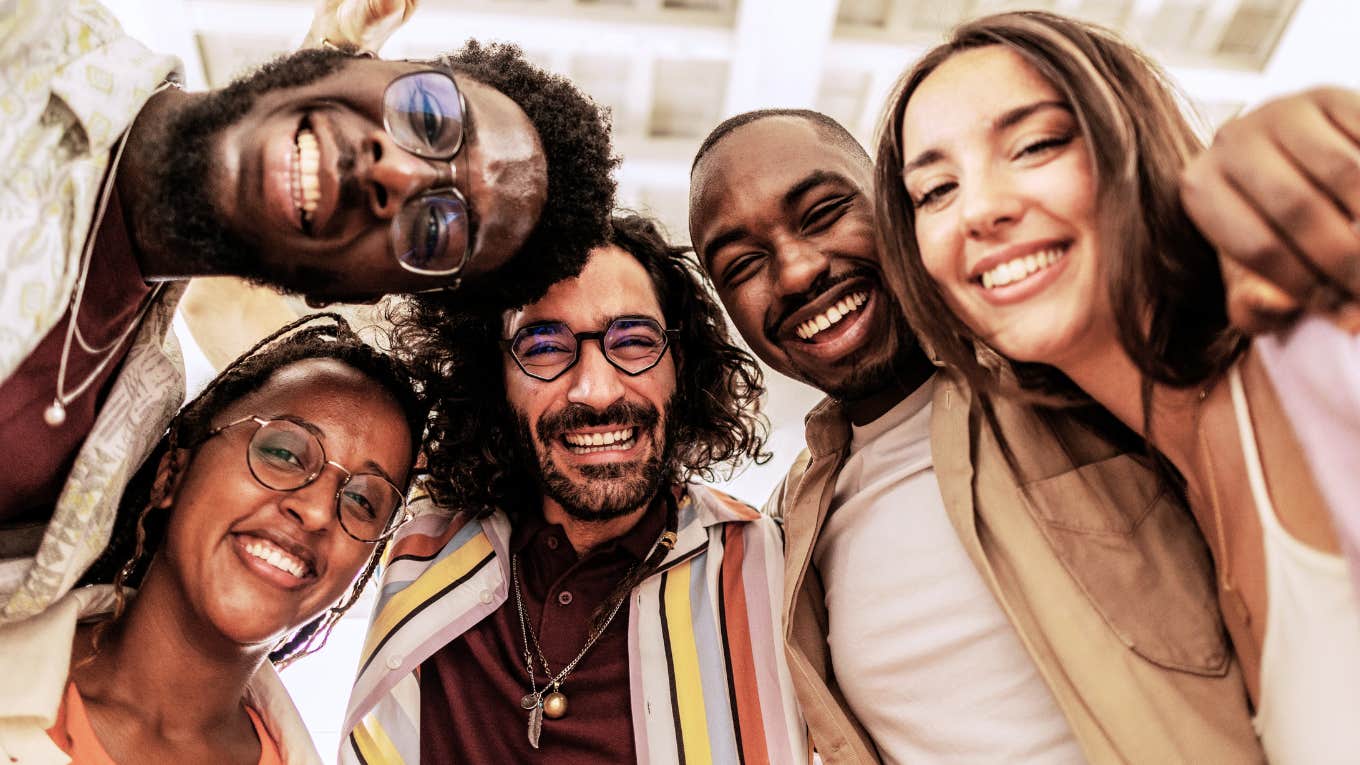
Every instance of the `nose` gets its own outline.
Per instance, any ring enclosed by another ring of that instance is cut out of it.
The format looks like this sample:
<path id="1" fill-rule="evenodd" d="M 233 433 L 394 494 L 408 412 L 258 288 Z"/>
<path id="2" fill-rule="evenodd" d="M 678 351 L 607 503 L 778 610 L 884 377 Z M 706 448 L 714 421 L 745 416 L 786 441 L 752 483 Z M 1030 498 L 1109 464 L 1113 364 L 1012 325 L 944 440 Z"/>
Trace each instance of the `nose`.
<path id="1" fill-rule="evenodd" d="M 622 377 L 623 373 L 612 365 L 605 357 L 600 343 L 592 341 L 585 341 L 578 350 L 579 356 L 577 363 L 568 373 L 571 377 L 567 396 L 569 402 L 583 404 L 597 410 L 602 410 L 622 397 L 624 393 Z"/>
<path id="2" fill-rule="evenodd" d="M 395 217 L 407 200 L 428 190 L 453 185 L 453 167 L 449 162 L 428 160 L 406 151 L 397 144 L 385 130 L 375 130 L 368 138 L 365 149 L 369 162 L 366 173 L 362 176 L 368 203 L 374 215 L 385 220 Z"/>
<path id="3" fill-rule="evenodd" d="M 806 293 L 812 289 L 814 284 L 828 272 L 830 265 L 830 259 L 821 249 L 810 242 L 794 238 L 790 238 L 782 241 L 776 242 L 774 256 L 777 284 L 781 295 L 798 295 Z"/>
<path id="4" fill-rule="evenodd" d="M 966 236 L 977 239 L 984 239 L 995 235 L 1020 219 L 1023 213 L 1023 202 L 1000 173 L 989 173 L 985 177 L 976 176 L 967 183 L 959 183 L 961 224 Z"/>
<path id="5" fill-rule="evenodd" d="M 336 497 L 348 476 L 328 463 L 314 481 L 305 486 L 285 493 L 280 505 L 282 510 L 296 521 L 303 530 L 310 532 L 323 531 L 335 517 Z"/>

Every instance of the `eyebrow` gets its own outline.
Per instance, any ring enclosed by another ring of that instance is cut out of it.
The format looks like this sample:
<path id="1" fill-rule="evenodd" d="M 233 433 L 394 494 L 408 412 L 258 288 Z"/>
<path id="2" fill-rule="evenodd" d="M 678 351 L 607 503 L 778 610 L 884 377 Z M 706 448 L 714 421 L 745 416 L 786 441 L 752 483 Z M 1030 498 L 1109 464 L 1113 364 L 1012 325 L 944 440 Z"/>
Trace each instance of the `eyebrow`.
<path id="1" fill-rule="evenodd" d="M 285 420 L 300 426 L 315 436 L 320 440 L 324 439 L 324 431 L 313 423 L 299 416 L 283 413 L 265 419 Z M 395 485 L 397 482 L 375 461 L 368 459 L 363 463 L 363 467 L 379 475 Z M 322 447 L 324 451 L 324 441 Z"/>
<path id="2" fill-rule="evenodd" d="M 856 186 L 845 174 L 824 170 L 817 170 L 810 173 L 792 186 L 782 195 L 781 206 L 785 208 L 793 207 L 808 193 L 819 186 L 837 184 L 852 187 Z M 738 226 L 725 230 L 714 236 L 704 248 L 703 259 L 706 270 L 712 271 L 711 264 L 712 254 L 726 246 L 749 236 L 749 232 L 743 227 Z"/>
<path id="3" fill-rule="evenodd" d="M 991 121 L 990 132 L 998 132 L 1008 129 L 1025 120 L 1037 112 L 1049 109 L 1059 109 L 1070 114 L 1073 110 L 1066 102 L 1055 100 L 1044 100 L 1016 107 L 1003 113 Z M 904 164 L 901 174 L 902 178 L 920 168 L 941 161 L 945 158 L 944 152 L 936 147 L 922 152 L 910 161 Z"/>

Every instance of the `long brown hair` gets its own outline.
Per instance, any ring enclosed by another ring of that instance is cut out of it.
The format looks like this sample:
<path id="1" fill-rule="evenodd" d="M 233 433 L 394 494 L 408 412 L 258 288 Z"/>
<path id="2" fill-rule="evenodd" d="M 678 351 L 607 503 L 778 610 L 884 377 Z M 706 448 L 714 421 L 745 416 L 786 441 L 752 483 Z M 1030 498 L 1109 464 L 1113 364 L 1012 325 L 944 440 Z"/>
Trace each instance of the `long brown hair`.
<path id="1" fill-rule="evenodd" d="M 959 52 L 997 44 L 1017 52 L 1060 93 L 1072 110 L 1086 144 L 1096 181 L 1096 216 L 1103 271 L 1122 345 L 1143 375 L 1144 412 L 1149 412 L 1153 382 L 1181 388 L 1198 385 L 1221 374 L 1243 348 L 1242 336 L 1228 325 L 1217 255 L 1192 224 L 1179 203 L 1179 177 L 1188 159 L 1204 147 L 1182 109 L 1182 101 L 1158 66 L 1107 29 L 1044 12 L 1012 12 L 983 17 L 959 26 L 945 43 L 931 50 L 899 79 L 879 126 L 876 168 L 876 210 L 885 279 L 917 333 L 940 360 L 963 376 L 975 390 L 1019 393 L 1033 401 L 1089 403 L 1090 399 L 1054 366 L 1010 361 L 1020 391 L 978 358 L 997 355 L 949 308 L 939 287 L 924 268 L 915 234 L 913 204 L 903 185 L 902 129 L 905 107 L 919 85 L 944 62 Z"/>

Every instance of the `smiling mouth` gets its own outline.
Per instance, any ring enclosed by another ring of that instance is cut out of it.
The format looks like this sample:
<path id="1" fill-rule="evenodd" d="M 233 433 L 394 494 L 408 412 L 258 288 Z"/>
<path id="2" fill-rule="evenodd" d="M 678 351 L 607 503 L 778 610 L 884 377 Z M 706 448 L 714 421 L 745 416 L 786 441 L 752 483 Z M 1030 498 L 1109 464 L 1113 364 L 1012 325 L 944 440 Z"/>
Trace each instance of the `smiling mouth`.
<path id="1" fill-rule="evenodd" d="M 320 153 L 317 139 L 305 120 L 295 136 L 295 151 L 291 172 L 291 186 L 293 202 L 298 211 L 304 232 L 311 233 L 312 216 L 315 212 L 321 197 L 319 177 Z"/>
<path id="2" fill-rule="evenodd" d="M 1067 254 L 1070 244 L 1062 244 L 1034 253 L 1015 258 L 989 269 L 973 280 L 978 283 L 985 289 L 994 289 L 1019 282 L 1053 266 L 1062 260 Z"/>
<path id="3" fill-rule="evenodd" d="M 805 342 L 810 342 L 820 333 L 836 325 L 849 315 L 858 311 L 867 303 L 869 296 L 869 291 L 858 291 L 847 296 L 820 314 L 802 323 L 795 330 L 796 335 Z"/>
<path id="4" fill-rule="evenodd" d="M 567 433 L 562 436 L 562 440 L 570 451 L 574 454 L 582 455 L 608 451 L 625 451 L 631 448 L 636 443 L 637 430 L 635 426 L 604 433 Z"/>
<path id="5" fill-rule="evenodd" d="M 244 534 L 246 538 L 242 547 L 247 554 L 281 571 L 299 579 L 304 579 L 316 573 L 311 565 L 297 556 L 291 554 L 269 540 Z"/>

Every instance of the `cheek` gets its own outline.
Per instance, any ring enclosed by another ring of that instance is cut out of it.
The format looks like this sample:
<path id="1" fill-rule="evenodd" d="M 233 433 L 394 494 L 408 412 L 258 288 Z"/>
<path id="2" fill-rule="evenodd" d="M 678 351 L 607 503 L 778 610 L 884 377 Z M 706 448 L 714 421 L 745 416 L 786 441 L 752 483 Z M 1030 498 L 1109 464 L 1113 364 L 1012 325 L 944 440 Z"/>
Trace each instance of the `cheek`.
<path id="1" fill-rule="evenodd" d="M 735 287 L 720 292 L 719 296 L 733 325 L 748 344 L 754 347 L 760 344 L 763 338 L 762 317 L 771 302 L 768 292 L 760 283 L 758 279 L 752 278 Z"/>
<path id="2" fill-rule="evenodd" d="M 339 600 L 350 587 L 352 583 L 366 565 L 373 550 L 373 545 L 356 541 L 344 535 L 343 531 L 337 530 L 339 537 L 330 557 L 326 593 L 327 603 L 329 604 Z"/>
<path id="3" fill-rule="evenodd" d="M 920 261 L 928 276 L 948 293 L 962 285 L 962 265 L 958 261 L 960 250 L 953 229 L 941 215 L 932 215 L 917 218 L 915 231 Z"/>

